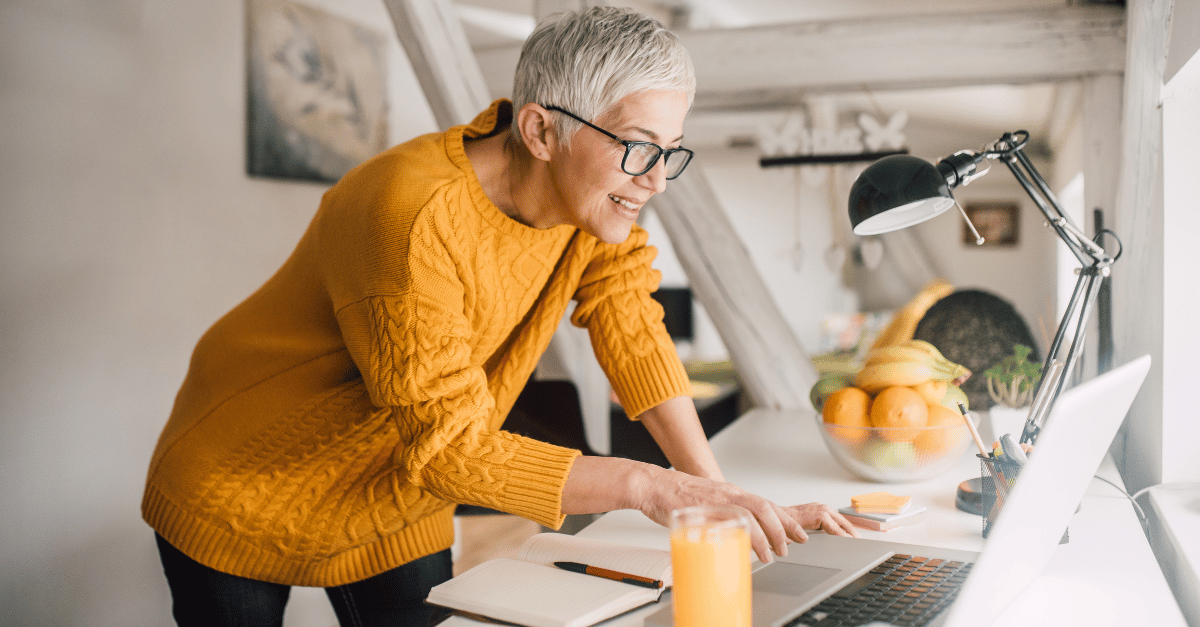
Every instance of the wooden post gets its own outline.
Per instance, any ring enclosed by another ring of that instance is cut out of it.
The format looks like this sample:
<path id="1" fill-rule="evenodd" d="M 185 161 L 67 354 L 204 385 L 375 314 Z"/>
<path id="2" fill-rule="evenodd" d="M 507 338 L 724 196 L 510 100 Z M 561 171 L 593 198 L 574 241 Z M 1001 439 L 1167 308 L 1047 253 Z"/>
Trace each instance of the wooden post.
<path id="1" fill-rule="evenodd" d="M 1136 490 L 1162 481 L 1163 366 L 1165 287 L 1162 282 L 1164 227 L 1161 162 L 1163 143 L 1161 97 L 1172 8 L 1172 0 L 1131 0 L 1128 4 L 1129 33 L 1122 106 L 1121 159 L 1112 229 L 1119 235 L 1126 250 L 1113 269 L 1113 318 L 1115 333 L 1115 357 L 1118 362 L 1149 352 L 1155 361 L 1114 445 L 1122 478 L 1129 489 Z M 1187 289 L 1176 284 L 1173 289 Z"/>
<path id="2" fill-rule="evenodd" d="M 384 0 L 392 19 L 400 41 L 413 66 L 439 127 L 444 128 L 469 122 L 491 102 L 482 72 L 469 45 L 465 33 L 448 0 Z"/>

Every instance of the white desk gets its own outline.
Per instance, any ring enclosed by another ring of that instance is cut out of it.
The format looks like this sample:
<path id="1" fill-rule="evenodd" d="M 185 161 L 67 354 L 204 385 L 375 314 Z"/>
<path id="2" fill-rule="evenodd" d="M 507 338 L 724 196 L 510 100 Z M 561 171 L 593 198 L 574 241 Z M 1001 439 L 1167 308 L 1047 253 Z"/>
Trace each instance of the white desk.
<path id="1" fill-rule="evenodd" d="M 915 502 L 929 507 L 924 523 L 887 532 L 859 530 L 862 537 L 979 551 L 983 546 L 980 517 L 957 510 L 954 503 L 956 485 L 965 479 L 979 476 L 980 468 L 972 447 L 958 467 L 939 477 L 922 483 L 884 484 L 861 481 L 837 464 L 822 441 L 812 411 L 749 411 L 710 440 L 727 480 L 784 505 L 819 501 L 835 506 L 849 505 L 851 495 L 882 489 L 912 496 Z M 1110 486 L 1095 480 L 1070 526 L 1070 542 L 1061 546 L 1044 574 L 993 625 L 1186 625 L 1183 617 L 1160 570 L 1129 501 Z M 578 534 L 583 536 L 657 548 L 669 548 L 668 531 L 635 511 L 608 512 Z M 607 627 L 638 627 L 657 607 L 651 606 L 601 624 Z M 1120 485 L 1120 478 L 1109 460 L 1101 468 L 1102 476 Z M 445 626 L 478 624 L 457 617 Z M 803 550 L 803 545 L 792 544 L 790 550 Z"/>

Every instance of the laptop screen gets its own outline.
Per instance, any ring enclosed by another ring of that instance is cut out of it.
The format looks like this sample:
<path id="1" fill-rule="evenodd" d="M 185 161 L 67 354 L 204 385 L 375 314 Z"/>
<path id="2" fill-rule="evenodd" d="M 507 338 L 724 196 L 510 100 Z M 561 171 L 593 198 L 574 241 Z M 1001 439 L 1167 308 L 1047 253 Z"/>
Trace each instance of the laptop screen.
<path id="1" fill-rule="evenodd" d="M 995 616 L 1043 572 L 1136 396 L 1149 369 L 1151 360 L 1148 354 L 1063 393 L 1058 399 L 1034 447 L 990 533 L 983 552 L 954 604 L 947 613 L 944 625 L 968 625 L 974 627 Z"/>

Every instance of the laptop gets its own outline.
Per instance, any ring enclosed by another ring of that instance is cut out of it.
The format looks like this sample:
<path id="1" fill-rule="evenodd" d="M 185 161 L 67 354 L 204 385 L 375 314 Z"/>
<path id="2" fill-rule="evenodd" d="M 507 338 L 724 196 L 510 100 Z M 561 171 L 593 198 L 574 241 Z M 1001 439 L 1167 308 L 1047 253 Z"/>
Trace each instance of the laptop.
<path id="1" fill-rule="evenodd" d="M 752 620 L 755 627 L 787 627 L 866 624 L 876 621 L 901 625 L 978 626 L 980 617 L 995 617 L 1045 569 L 1149 370 L 1151 359 L 1147 354 L 1061 394 L 1038 437 L 1034 453 L 1030 456 L 991 529 L 983 551 L 979 552 L 813 533 L 805 544 L 793 545 L 788 554 L 753 572 Z M 664 607 L 645 619 L 646 627 L 671 627 L 673 620 L 669 601 L 664 594 Z M 893 594 L 888 585 L 913 580 L 920 591 Z M 887 614 L 900 604 L 890 601 L 898 596 L 914 601 L 901 615 Z M 877 610 L 858 609 L 875 604 Z"/>

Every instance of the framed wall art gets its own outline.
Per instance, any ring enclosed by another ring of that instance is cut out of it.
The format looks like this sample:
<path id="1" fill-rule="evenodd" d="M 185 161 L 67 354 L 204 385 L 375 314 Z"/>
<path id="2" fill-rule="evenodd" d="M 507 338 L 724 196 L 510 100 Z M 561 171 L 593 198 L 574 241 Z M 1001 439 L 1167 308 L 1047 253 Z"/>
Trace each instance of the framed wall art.
<path id="1" fill-rule="evenodd" d="M 1019 242 L 1019 205 L 1014 202 L 969 202 L 963 204 L 963 209 L 984 240 L 983 246 L 1016 246 Z M 962 240 L 964 244 L 975 247 L 975 238 L 965 221 L 962 226 Z"/>
<path id="2" fill-rule="evenodd" d="M 248 78 L 247 171 L 249 175 L 328 182 L 334 182 L 359 163 L 388 147 L 385 52 L 385 38 L 381 33 L 326 12 L 286 0 L 247 0 L 247 74 Z"/>

